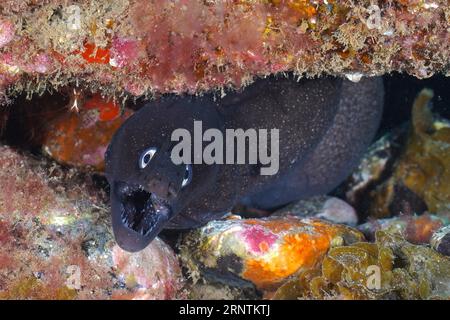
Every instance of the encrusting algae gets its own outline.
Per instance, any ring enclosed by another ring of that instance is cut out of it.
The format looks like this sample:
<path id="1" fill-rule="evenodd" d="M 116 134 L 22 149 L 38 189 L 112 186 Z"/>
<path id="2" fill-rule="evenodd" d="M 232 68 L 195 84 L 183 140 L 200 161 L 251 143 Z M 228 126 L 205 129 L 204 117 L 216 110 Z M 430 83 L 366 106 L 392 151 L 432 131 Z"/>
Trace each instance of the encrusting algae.
<path id="1" fill-rule="evenodd" d="M 0 299 L 169 299 L 182 298 L 183 278 L 177 257 L 171 248 L 160 239 L 156 239 L 145 250 L 131 254 L 120 249 L 115 243 L 110 230 L 106 207 L 106 197 L 103 191 L 97 187 L 89 176 L 71 169 L 66 169 L 55 163 L 44 159 L 39 160 L 27 153 L 20 153 L 10 147 L 0 146 L 0 168 L 8 168 L 0 171 Z"/>
<path id="2" fill-rule="evenodd" d="M 137 96 L 171 92 L 182 93 L 196 93 L 233 86 L 239 88 L 251 82 L 254 77 L 283 72 L 294 72 L 299 76 L 337 75 L 356 81 L 364 76 L 380 75 L 394 71 L 406 72 L 419 78 L 427 78 L 436 73 L 448 74 L 450 12 L 447 0 L 423 1 L 380 1 L 329 0 L 325 1 L 299 0 L 243 1 L 149 1 L 145 0 L 125 1 L 93 1 L 81 0 L 68 2 L 64 0 L 23 1 L 5 1 L 0 3 L 0 96 L 7 101 L 11 91 L 35 91 L 41 93 L 48 87 L 56 87 L 80 80 L 94 90 L 99 89 L 111 95 L 126 95 Z"/>
<path id="3" fill-rule="evenodd" d="M 376 235 L 376 243 L 361 242 L 348 246 L 343 246 L 331 248 L 318 268 L 304 271 L 294 280 L 288 282 L 278 289 L 272 298 L 277 299 L 440 299 L 447 299 L 450 295 L 450 259 L 425 246 L 414 245 L 404 240 L 401 236 L 379 231 Z"/>
<path id="4" fill-rule="evenodd" d="M 440 228 L 448 225 L 450 221 L 450 212 L 446 217 L 445 215 L 439 216 L 426 213 L 420 215 L 401 215 L 386 219 L 371 220 L 358 226 L 357 229 L 364 233 L 364 234 L 368 240 L 373 240 L 377 231 L 382 230 L 391 233 L 399 234 L 409 242 L 416 244 L 430 244 L 430 241 L 434 233 Z"/>
<path id="5" fill-rule="evenodd" d="M 373 202 L 369 216 L 376 218 L 386 217 L 390 215 L 389 205 L 395 200 L 395 191 L 401 188 L 423 200 L 427 207 L 428 211 L 438 214 L 450 210 L 450 159 L 450 122 L 444 119 L 440 119 L 431 112 L 429 104 L 433 97 L 433 92 L 425 88 L 418 96 L 413 106 L 411 126 L 407 141 L 403 151 L 395 166 L 391 177 L 373 192 Z"/>
<path id="6" fill-rule="evenodd" d="M 125 107 L 122 113 L 118 104 L 103 98 L 98 93 L 84 100 L 76 110 L 72 110 L 63 114 L 49 123 L 43 131 L 43 152 L 48 155 L 60 163 L 81 168 L 92 169 L 100 172 L 104 170 L 104 154 L 113 135 L 126 119 L 131 116 L 133 112 Z"/>
<path id="7" fill-rule="evenodd" d="M 347 226 L 329 223 L 323 220 L 306 218 L 302 219 L 292 216 L 257 219 L 236 219 L 210 222 L 204 227 L 189 233 L 182 242 L 181 249 L 181 256 L 184 263 L 189 269 L 193 278 L 200 273 L 216 281 L 241 285 L 251 282 L 258 288 L 268 290 L 275 288 L 303 269 L 313 268 L 323 257 L 331 246 L 356 242 L 364 239 L 360 232 Z"/>

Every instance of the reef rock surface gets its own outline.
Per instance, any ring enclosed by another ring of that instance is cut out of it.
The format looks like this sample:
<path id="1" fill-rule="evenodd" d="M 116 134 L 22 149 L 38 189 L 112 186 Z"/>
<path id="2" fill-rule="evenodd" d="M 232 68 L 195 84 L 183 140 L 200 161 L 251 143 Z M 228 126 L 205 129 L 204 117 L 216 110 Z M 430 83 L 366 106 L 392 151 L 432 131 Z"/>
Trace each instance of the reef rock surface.
<path id="1" fill-rule="evenodd" d="M 170 299 L 181 297 L 182 293 L 183 280 L 178 260 L 171 248 L 159 239 L 155 241 L 143 251 L 133 254 L 122 251 L 114 242 L 110 228 L 108 208 L 105 204 L 106 197 L 101 188 L 95 185 L 91 177 L 63 168 L 51 162 L 36 159 L 30 155 L 20 153 L 8 147 L 0 145 L 0 299 L 130 299 Z"/>
<path id="2" fill-rule="evenodd" d="M 299 0 L 244 1 L 207 1 L 189 0 L 179 1 L 115 0 L 111 1 L 22 0 L 0 2 L 0 93 L 5 94 L 8 87 L 18 90 L 34 90 L 40 92 L 46 88 L 80 80 L 92 87 L 97 87 L 107 91 L 137 95 L 165 92 L 197 92 L 231 86 L 241 87 L 257 76 L 290 71 L 309 76 L 324 74 L 344 76 L 356 81 L 366 75 L 378 75 L 395 71 L 407 72 L 420 78 L 426 78 L 438 72 L 447 73 L 450 49 L 449 26 L 450 12 L 447 0 L 423 1 L 355 1 L 345 0 L 323 1 Z"/>

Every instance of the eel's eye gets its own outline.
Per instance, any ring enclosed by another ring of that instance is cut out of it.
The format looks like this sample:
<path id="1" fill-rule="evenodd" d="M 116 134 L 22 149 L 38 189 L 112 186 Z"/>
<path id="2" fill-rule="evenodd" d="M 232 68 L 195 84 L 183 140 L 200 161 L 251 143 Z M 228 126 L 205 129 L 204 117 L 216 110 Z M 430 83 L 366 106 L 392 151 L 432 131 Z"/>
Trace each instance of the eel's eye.
<path id="1" fill-rule="evenodd" d="M 154 156 L 157 151 L 158 150 L 154 147 L 151 147 L 142 152 L 142 153 L 139 159 L 139 167 L 142 169 L 144 169 L 148 164 Z"/>
<path id="2" fill-rule="evenodd" d="M 182 181 L 182 185 L 181 186 L 182 188 L 188 185 L 192 180 L 193 173 L 192 171 L 192 167 L 189 163 L 188 165 L 186 165 L 185 175 Z"/>

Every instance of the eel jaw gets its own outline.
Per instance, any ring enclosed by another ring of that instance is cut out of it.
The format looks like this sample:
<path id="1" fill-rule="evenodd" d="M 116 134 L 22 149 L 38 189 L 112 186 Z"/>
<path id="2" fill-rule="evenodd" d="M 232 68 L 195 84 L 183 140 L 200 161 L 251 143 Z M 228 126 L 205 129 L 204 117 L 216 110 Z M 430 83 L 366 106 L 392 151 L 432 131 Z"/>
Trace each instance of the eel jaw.
<path id="1" fill-rule="evenodd" d="M 172 210 L 169 202 L 145 190 L 143 186 L 137 185 L 131 185 L 124 182 L 116 182 L 112 184 L 111 197 L 112 222 L 114 235 L 117 243 L 122 249 L 131 252 L 139 251 L 145 248 L 161 231 L 172 217 Z"/>

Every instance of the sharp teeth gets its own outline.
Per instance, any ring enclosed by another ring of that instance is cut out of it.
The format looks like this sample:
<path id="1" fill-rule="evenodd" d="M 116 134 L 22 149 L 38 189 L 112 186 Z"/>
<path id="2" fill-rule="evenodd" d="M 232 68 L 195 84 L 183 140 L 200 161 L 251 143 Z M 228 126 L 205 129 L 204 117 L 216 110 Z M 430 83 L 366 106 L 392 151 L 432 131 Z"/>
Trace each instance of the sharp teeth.
<path id="1" fill-rule="evenodd" d="M 124 226 L 142 235 L 148 234 L 155 222 L 158 218 L 158 214 L 165 212 L 165 208 L 166 202 L 151 193 L 148 193 L 142 185 L 133 185 L 133 186 L 126 188 L 127 196 L 123 201 L 124 210 L 122 214 L 122 221 Z"/>

